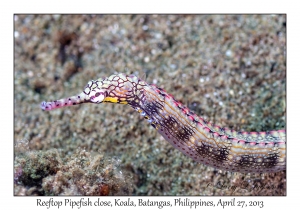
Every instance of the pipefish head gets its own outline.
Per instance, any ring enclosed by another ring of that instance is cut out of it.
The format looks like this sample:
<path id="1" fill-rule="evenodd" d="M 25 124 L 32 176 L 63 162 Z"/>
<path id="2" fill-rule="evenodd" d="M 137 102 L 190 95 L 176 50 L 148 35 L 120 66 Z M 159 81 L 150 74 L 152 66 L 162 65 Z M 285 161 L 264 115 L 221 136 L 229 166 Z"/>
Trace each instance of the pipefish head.
<path id="1" fill-rule="evenodd" d="M 109 77 L 105 78 L 101 78 L 97 80 L 92 80 L 88 82 L 83 91 L 83 92 L 77 95 L 62 99 L 49 102 L 42 102 L 40 107 L 44 110 L 51 110 L 62 107 L 75 105 L 83 103 L 94 103 L 98 104 L 103 103 L 114 103 L 127 104 L 134 100 L 138 86 L 140 86 L 139 82 L 141 81 L 137 77 L 132 75 L 130 76 L 120 73 L 122 74 L 114 74 Z"/>
<path id="2" fill-rule="evenodd" d="M 89 102 L 94 103 L 114 103 L 127 104 L 131 101 L 134 96 L 135 92 L 134 92 L 136 85 L 135 81 L 138 81 L 138 78 L 135 76 L 128 76 L 124 74 L 119 74 L 115 75 L 111 75 L 110 77 L 103 79 L 99 79 L 95 81 L 90 81 L 85 88 L 84 93 L 86 93 L 89 99 Z"/>

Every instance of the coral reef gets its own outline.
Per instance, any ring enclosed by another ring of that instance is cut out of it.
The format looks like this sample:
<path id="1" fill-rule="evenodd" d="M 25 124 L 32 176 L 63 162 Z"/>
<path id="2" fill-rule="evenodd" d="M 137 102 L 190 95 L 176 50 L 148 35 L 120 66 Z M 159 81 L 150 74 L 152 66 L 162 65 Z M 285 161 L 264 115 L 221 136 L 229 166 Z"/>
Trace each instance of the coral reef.
<path id="1" fill-rule="evenodd" d="M 120 168 L 119 160 L 106 158 L 102 155 L 97 155 L 93 156 L 89 153 L 83 150 L 79 150 L 66 159 L 62 160 L 57 149 L 51 149 L 53 150 L 39 151 L 28 151 L 18 155 L 15 160 L 15 171 L 14 175 L 15 185 L 15 195 L 86 195 L 91 196 L 96 195 L 100 196 L 115 195 L 127 195 L 132 193 L 132 188 L 131 177 L 124 174 Z"/>

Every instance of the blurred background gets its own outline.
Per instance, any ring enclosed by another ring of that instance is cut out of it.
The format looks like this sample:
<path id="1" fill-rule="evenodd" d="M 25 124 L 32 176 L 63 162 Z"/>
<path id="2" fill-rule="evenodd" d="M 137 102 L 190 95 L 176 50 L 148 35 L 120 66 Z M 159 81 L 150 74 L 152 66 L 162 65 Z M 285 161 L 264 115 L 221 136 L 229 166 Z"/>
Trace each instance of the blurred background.
<path id="1" fill-rule="evenodd" d="M 195 162 L 175 149 L 129 106 L 114 104 L 86 104 L 45 112 L 40 109 L 40 103 L 70 96 L 80 93 L 89 80 L 105 77 L 118 72 L 136 75 L 164 89 L 200 116 L 218 125 L 244 131 L 266 131 L 286 128 L 286 15 L 59 15 L 14 15 L 14 189 L 15 195 L 286 195 L 286 171 L 272 174 L 245 174 L 224 172 Z"/>

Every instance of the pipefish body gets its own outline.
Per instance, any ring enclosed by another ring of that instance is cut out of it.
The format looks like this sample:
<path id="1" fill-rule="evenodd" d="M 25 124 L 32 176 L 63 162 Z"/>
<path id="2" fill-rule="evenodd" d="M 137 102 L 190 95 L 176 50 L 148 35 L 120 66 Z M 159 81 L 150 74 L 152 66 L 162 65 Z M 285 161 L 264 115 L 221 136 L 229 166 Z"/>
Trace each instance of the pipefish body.
<path id="1" fill-rule="evenodd" d="M 131 75 L 130 76 L 120 73 L 103 79 L 93 80 L 89 81 L 83 92 L 77 95 L 62 99 L 49 102 L 41 102 L 41 108 L 48 111 L 53 109 L 85 103 L 111 103 L 128 104 L 138 112 L 170 143 L 176 148 L 189 157 L 196 161 L 209 166 L 227 171 L 247 173 L 264 173 L 281 171 L 286 169 L 286 131 L 282 130 L 263 132 L 238 132 L 227 128 L 223 128 L 206 121 L 192 112 L 164 90 L 154 85 L 149 85 L 144 81 L 135 76 Z"/>

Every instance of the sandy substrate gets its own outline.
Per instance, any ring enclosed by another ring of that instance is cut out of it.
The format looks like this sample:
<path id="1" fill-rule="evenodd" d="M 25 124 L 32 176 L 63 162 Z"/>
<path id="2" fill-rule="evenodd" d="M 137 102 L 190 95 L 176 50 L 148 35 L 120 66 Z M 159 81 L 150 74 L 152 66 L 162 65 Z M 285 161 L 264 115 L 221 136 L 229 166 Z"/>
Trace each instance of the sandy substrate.
<path id="1" fill-rule="evenodd" d="M 120 72 L 137 75 L 163 88 L 199 115 L 216 124 L 237 130 L 256 131 L 286 129 L 286 16 L 282 15 L 41 15 L 15 15 L 15 33 L 14 110 L 15 167 L 15 195 L 286 195 L 286 171 L 270 174 L 246 174 L 222 172 L 195 162 L 175 149 L 132 109 L 128 106 L 116 104 L 85 105 L 69 107 L 44 113 L 40 108 L 40 103 L 74 95 L 81 92 L 88 81 Z"/>

